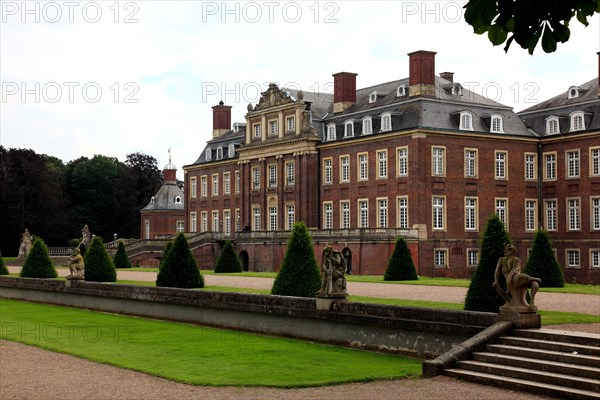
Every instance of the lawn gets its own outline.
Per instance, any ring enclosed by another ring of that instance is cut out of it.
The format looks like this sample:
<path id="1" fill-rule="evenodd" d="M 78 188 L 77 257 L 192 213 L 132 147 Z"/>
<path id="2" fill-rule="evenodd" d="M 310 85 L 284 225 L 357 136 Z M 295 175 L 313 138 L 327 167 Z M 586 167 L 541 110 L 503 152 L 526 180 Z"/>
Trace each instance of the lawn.
<path id="1" fill-rule="evenodd" d="M 71 354 L 94 361 L 139 371 L 189 384 L 215 386 L 248 386 L 303 387 L 336 384 L 348 382 L 420 376 L 421 361 L 400 356 L 363 351 L 302 341 L 192 325 L 109 314 L 71 308 L 0 299 L 0 337 L 60 352 Z"/>

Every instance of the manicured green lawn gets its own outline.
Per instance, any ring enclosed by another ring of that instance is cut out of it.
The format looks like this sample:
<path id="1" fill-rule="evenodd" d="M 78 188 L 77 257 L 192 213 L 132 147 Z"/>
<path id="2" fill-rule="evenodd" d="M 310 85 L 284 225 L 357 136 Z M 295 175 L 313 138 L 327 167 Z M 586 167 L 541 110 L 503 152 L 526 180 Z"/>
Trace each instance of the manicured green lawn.
<path id="1" fill-rule="evenodd" d="M 248 386 L 300 387 L 335 384 L 345 382 L 420 376 L 421 369 L 420 360 L 393 355 L 375 353 L 308 342 L 191 325 L 108 314 L 70 308 L 0 299 L 0 337 L 74 355 L 94 361 L 140 371 L 170 379 L 197 385 L 221 386 L 225 385 Z"/>

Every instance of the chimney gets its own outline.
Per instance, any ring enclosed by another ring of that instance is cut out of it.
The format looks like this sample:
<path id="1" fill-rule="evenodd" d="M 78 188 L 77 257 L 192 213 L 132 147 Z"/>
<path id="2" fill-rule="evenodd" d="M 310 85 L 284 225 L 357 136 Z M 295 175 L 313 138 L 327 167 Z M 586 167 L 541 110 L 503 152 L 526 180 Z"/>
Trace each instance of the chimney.
<path id="1" fill-rule="evenodd" d="M 334 113 L 342 112 L 346 110 L 356 103 L 356 73 L 342 72 L 333 74 L 334 80 Z"/>
<path id="2" fill-rule="evenodd" d="M 175 166 L 169 163 L 169 165 L 165 166 L 165 168 L 163 171 L 164 184 L 175 184 L 177 183 L 176 176 L 176 172 L 177 170 Z"/>
<path id="3" fill-rule="evenodd" d="M 435 77 L 434 73 L 435 69 L 435 58 L 436 52 L 420 50 L 409 54 L 409 96 L 424 96 L 435 97 Z"/>
<path id="4" fill-rule="evenodd" d="M 453 79 L 454 72 L 443 72 L 439 74 L 441 78 L 442 78 L 450 82 L 454 82 Z"/>
<path id="5" fill-rule="evenodd" d="M 231 106 L 224 105 L 223 101 L 219 101 L 219 105 L 212 107 L 213 111 L 213 139 L 218 137 L 224 133 L 231 130 Z"/>

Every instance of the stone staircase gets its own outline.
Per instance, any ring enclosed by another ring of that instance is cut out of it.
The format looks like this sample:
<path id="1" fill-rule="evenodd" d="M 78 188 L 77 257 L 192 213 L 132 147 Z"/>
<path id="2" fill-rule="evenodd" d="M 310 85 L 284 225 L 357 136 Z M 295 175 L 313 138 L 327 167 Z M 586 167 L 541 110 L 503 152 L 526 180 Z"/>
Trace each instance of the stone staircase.
<path id="1" fill-rule="evenodd" d="M 474 382 L 499 386 L 508 389 L 519 390 L 564 399 L 600 399 L 600 335 L 588 334 L 542 329 L 514 329 L 510 335 L 500 337 L 498 343 L 486 345 L 485 351 L 472 352 L 472 359 L 458 362 L 457 367 L 444 370 L 446 375 Z"/>

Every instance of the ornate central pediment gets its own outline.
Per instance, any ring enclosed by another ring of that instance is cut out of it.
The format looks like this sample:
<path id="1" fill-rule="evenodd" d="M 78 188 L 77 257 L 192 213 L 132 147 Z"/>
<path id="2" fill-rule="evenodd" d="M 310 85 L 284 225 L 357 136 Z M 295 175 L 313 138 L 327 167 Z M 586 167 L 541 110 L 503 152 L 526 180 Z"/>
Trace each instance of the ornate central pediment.
<path id="1" fill-rule="evenodd" d="M 277 84 L 271 83 L 266 91 L 261 94 L 261 97 L 257 105 L 250 110 L 251 106 L 248 107 L 248 111 L 255 111 L 253 112 L 264 110 L 272 107 L 284 105 L 289 104 L 294 104 L 296 100 L 291 97 L 288 92 L 280 89 Z"/>

